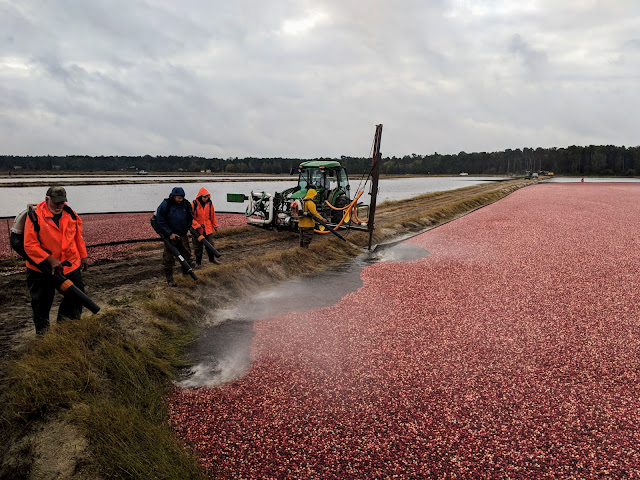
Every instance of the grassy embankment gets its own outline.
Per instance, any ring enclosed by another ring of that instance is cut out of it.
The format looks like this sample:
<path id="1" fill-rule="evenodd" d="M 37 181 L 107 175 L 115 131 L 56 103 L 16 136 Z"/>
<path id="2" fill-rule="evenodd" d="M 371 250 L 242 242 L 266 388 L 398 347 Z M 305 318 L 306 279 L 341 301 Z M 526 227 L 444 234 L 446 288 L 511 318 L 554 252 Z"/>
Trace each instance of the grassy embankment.
<path id="1" fill-rule="evenodd" d="M 196 333 L 198 324 L 211 310 L 249 293 L 244 285 L 271 284 L 331 267 L 361 252 L 368 241 L 368 233 L 356 232 L 349 235 L 350 244 L 342 242 L 329 235 L 315 240 L 308 251 L 297 248 L 259 253 L 235 262 L 199 270 L 199 284 L 178 278 L 181 289 L 158 287 L 149 291 L 139 291 L 113 301 L 99 315 L 57 325 L 45 336 L 31 343 L 24 354 L 5 368 L 0 394 L 3 407 L 1 440 L 5 448 L 0 474 L 4 478 L 47 478 L 47 469 L 57 468 L 56 478 L 159 478 L 174 479 L 203 478 L 195 457 L 174 438 L 168 425 L 164 398 L 171 387 L 171 379 L 182 364 L 181 353 Z M 376 215 L 375 243 L 381 243 L 440 224 L 495 201 L 532 182 L 516 180 L 478 187 L 469 187 L 444 194 L 428 194 L 411 200 L 382 204 Z M 230 239 L 235 231 L 231 229 L 223 233 Z"/>

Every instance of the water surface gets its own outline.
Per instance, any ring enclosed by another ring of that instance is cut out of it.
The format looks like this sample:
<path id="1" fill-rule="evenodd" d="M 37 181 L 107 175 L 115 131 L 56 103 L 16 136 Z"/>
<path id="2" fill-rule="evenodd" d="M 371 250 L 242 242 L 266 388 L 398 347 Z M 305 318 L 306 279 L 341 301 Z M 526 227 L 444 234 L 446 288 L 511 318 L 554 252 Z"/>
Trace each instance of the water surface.
<path id="1" fill-rule="evenodd" d="M 238 181 L 211 180 L 204 179 L 195 183 L 177 177 L 174 183 L 166 183 L 99 185 L 66 185 L 59 178 L 54 183 L 65 185 L 70 206 L 80 213 L 129 212 L 153 211 L 169 193 L 173 186 L 183 186 L 187 199 L 193 200 L 201 186 L 207 188 L 212 196 L 212 200 L 217 211 L 226 212 L 244 212 L 246 204 L 227 202 L 227 193 L 242 193 L 247 195 L 252 191 L 263 191 L 274 193 L 296 185 L 297 177 L 290 177 L 291 182 L 266 178 L 262 180 Z M 391 200 L 402 200 L 426 193 L 450 190 L 479 184 L 500 179 L 495 177 L 413 177 L 403 178 L 381 179 L 379 184 L 378 203 Z M 38 203 L 44 199 L 48 187 L 23 185 L 19 187 L 6 187 L 0 189 L 0 217 L 9 217 L 14 216 L 26 207 L 27 203 Z M 363 185 L 355 179 L 351 184 L 352 192 L 364 188 L 366 193 L 360 198 L 365 204 L 370 204 L 370 184 Z"/>

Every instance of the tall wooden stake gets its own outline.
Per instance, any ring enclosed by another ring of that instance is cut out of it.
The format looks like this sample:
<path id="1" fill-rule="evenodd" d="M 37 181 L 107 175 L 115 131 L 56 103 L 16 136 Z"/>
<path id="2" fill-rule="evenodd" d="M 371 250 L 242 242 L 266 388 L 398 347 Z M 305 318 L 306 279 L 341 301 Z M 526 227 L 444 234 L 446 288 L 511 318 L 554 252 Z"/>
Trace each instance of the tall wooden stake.
<path id="1" fill-rule="evenodd" d="M 368 250 L 371 250 L 372 244 L 372 240 L 374 229 L 374 222 L 378 189 L 379 173 L 381 160 L 380 145 L 383 125 L 381 124 L 376 126 L 376 130 L 374 140 L 374 145 L 372 159 L 372 168 L 371 201 L 368 223 L 369 237 Z"/>

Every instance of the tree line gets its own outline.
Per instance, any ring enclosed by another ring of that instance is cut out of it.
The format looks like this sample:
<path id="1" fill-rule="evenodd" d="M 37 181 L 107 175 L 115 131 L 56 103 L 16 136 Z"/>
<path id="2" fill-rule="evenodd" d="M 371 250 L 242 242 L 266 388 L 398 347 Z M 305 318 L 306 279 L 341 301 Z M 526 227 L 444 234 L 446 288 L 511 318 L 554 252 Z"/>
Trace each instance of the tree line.
<path id="1" fill-rule="evenodd" d="M 503 151 L 449 154 L 412 154 L 401 157 L 382 157 L 380 172 L 384 174 L 453 175 L 465 172 L 471 175 L 498 175 L 521 174 L 527 171 L 550 171 L 560 175 L 599 176 L 635 176 L 640 174 L 640 147 L 592 146 L 573 146 L 562 148 L 538 148 L 508 149 Z M 350 174 L 365 174 L 369 172 L 372 159 L 365 157 L 353 157 L 301 159 L 295 158 L 210 158 L 195 156 L 94 156 L 71 155 L 65 156 L 22 156 L 2 155 L 0 159 L 0 169 L 12 173 L 23 171 L 69 171 L 180 172 L 241 173 L 279 174 L 288 173 L 300 163 L 309 160 L 339 160 Z"/>

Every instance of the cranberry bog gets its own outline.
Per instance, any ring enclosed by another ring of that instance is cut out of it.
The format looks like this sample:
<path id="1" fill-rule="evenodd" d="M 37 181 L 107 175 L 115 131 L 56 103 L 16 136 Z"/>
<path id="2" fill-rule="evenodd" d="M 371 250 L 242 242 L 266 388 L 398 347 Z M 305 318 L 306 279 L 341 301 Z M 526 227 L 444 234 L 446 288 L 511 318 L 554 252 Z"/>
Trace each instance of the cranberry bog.
<path id="1" fill-rule="evenodd" d="M 377 263 L 362 270 L 363 286 L 334 305 L 303 314 L 291 313 L 258 320 L 251 348 L 252 365 L 244 377 L 216 388 L 175 388 L 170 400 L 170 421 L 177 435 L 194 448 L 209 474 L 248 479 L 319 478 L 638 478 L 640 467 L 640 184 L 541 184 L 518 190 L 496 203 L 407 240 L 430 254 L 409 262 Z"/>

